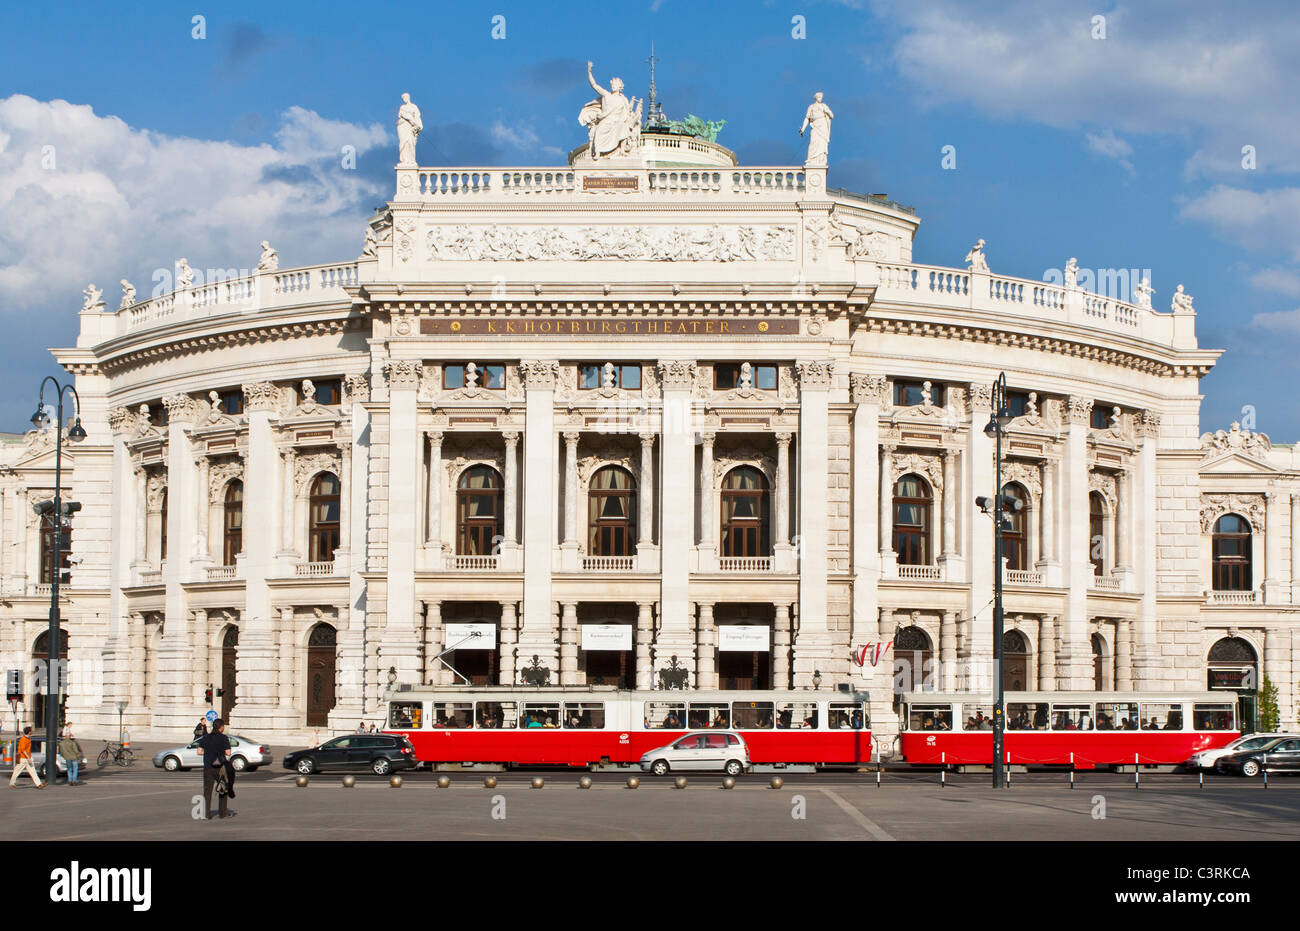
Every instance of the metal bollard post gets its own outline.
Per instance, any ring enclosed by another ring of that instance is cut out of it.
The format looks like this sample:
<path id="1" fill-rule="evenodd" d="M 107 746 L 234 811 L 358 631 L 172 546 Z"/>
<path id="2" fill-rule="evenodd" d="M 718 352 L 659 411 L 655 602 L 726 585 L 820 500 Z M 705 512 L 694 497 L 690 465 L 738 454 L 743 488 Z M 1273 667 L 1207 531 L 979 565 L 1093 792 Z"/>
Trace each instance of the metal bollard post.
<path id="1" fill-rule="evenodd" d="M 1139 756 L 1136 752 L 1134 756 L 1135 774 L 1135 790 L 1140 788 L 1140 775 Z"/>
<path id="2" fill-rule="evenodd" d="M 941 788 L 946 787 L 946 752 L 941 752 Z"/>
<path id="3" fill-rule="evenodd" d="M 1204 769 L 1198 769 L 1199 788 L 1203 791 L 1204 785 Z"/>
<path id="4" fill-rule="evenodd" d="M 1070 752 L 1070 771 L 1069 775 L 1070 781 L 1070 788 L 1072 791 L 1075 787 L 1075 776 L 1074 757 L 1074 753 Z"/>
<path id="5" fill-rule="evenodd" d="M 1268 780 L 1267 757 L 1267 752 L 1262 755 L 1262 768 L 1264 788 L 1267 790 L 1269 786 Z"/>
<path id="6" fill-rule="evenodd" d="M 1005 788 L 1010 788 L 1012 780 L 1011 765 L 1011 755 L 1009 750 L 1006 751 Z"/>

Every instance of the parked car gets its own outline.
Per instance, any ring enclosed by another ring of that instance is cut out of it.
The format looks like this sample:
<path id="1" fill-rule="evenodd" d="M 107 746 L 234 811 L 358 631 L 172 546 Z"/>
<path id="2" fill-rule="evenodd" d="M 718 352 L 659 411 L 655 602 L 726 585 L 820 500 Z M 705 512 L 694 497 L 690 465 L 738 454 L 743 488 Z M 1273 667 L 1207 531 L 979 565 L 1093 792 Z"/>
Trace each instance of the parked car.
<path id="1" fill-rule="evenodd" d="M 733 776 L 739 775 L 749 768 L 750 764 L 747 746 L 739 734 L 725 730 L 707 730 L 687 733 L 670 743 L 650 751 L 643 755 L 640 761 L 641 770 L 664 776 L 671 771 L 721 771 Z"/>
<path id="2" fill-rule="evenodd" d="M 1229 754 L 1219 758 L 1216 762 L 1216 771 L 1223 773 L 1234 773 L 1249 777 L 1257 776 L 1262 772 L 1300 772 L 1300 737 L 1281 737 L 1273 740 L 1258 748 Z"/>
<path id="3" fill-rule="evenodd" d="M 227 734 L 232 750 L 230 758 L 233 769 L 238 772 L 256 770 L 258 767 L 272 763 L 273 757 L 268 747 L 245 737 Z M 170 771 L 181 771 L 201 766 L 202 758 L 198 753 L 199 741 L 195 740 L 185 746 L 165 749 L 155 754 L 152 759 L 154 766 Z"/>
<path id="4" fill-rule="evenodd" d="M 316 747 L 292 752 L 286 755 L 283 762 L 284 767 L 308 775 L 316 772 L 369 770 L 377 775 L 387 775 L 393 771 L 415 768 L 418 764 L 413 745 L 404 735 L 379 734 L 359 735 L 355 734 L 332 739 Z"/>
<path id="5" fill-rule="evenodd" d="M 45 751 L 44 744 L 45 738 L 41 736 L 31 736 L 32 763 L 42 781 L 49 781 L 45 764 Z M 67 762 L 61 753 L 56 752 L 55 767 L 58 778 L 66 778 L 68 773 Z"/>
<path id="6" fill-rule="evenodd" d="M 1192 755 L 1183 765 L 1187 769 L 1194 772 L 1198 770 L 1214 770 L 1217 760 L 1232 753 L 1254 750 L 1281 737 L 1300 737 L 1300 734 L 1288 733 L 1252 733 L 1241 736 L 1221 747 L 1201 751 Z"/>

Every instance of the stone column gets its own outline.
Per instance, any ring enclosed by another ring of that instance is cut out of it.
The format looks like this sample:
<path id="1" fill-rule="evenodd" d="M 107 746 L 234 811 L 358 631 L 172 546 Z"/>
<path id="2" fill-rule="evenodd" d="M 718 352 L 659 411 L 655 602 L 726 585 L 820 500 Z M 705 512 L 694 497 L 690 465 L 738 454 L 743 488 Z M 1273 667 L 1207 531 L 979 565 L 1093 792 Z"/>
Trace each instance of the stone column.
<path id="1" fill-rule="evenodd" d="M 714 448 L 716 433 L 704 431 L 701 435 L 701 463 L 699 475 L 700 547 L 702 556 L 711 556 L 708 562 L 711 567 L 716 556 L 715 531 L 717 520 L 714 510 Z"/>
<path id="2" fill-rule="evenodd" d="M 1128 469 L 1118 473 L 1116 488 L 1115 527 L 1116 559 L 1112 574 L 1117 580 L 1122 591 L 1133 591 L 1134 569 L 1132 547 L 1133 502 L 1132 474 Z"/>
<path id="3" fill-rule="evenodd" d="M 518 541 L 517 520 L 517 500 L 518 496 L 517 483 L 517 452 L 519 432 L 507 431 L 502 434 L 505 446 L 504 502 L 503 517 L 504 542 L 507 547 L 513 547 Z"/>
<path id="4" fill-rule="evenodd" d="M 697 668 L 696 687 L 700 689 L 715 689 L 719 686 L 716 668 L 716 632 L 712 603 L 699 603 L 697 635 Z"/>
<path id="5" fill-rule="evenodd" d="M 560 670 L 560 684 L 570 686 L 579 684 L 578 657 L 578 639 L 577 602 L 562 602 Z"/>
<path id="6" fill-rule="evenodd" d="M 1116 622 L 1115 677 L 1115 687 L 1117 691 L 1133 691 L 1133 670 L 1132 657 L 1133 637 L 1133 623 L 1131 618 L 1119 618 Z"/>
<path id="7" fill-rule="evenodd" d="M 774 607 L 774 620 L 772 666 L 773 674 L 773 688 L 778 689 L 786 689 L 790 687 L 790 645 L 791 641 L 789 604 L 777 603 Z"/>
<path id="8" fill-rule="evenodd" d="M 351 442 L 344 440 L 339 447 L 340 475 L 340 513 L 339 546 L 335 552 L 336 574 L 347 574 L 349 566 L 349 558 L 351 542 L 351 502 L 352 480 Z"/>
<path id="9" fill-rule="evenodd" d="M 146 662 L 145 637 L 145 623 L 143 614 L 131 613 L 128 636 L 129 650 L 129 710 L 133 710 L 138 715 L 148 712 L 145 701 L 145 666 Z"/>
<path id="10" fill-rule="evenodd" d="M 656 492 L 654 469 L 654 434 L 640 434 L 641 454 L 640 480 L 638 487 L 638 529 L 637 552 L 639 558 L 643 553 L 648 556 L 656 550 L 654 542 L 654 504 Z M 641 569 L 648 569 L 652 567 L 642 564 Z"/>
<path id="11" fill-rule="evenodd" d="M 791 548 L 789 527 L 790 508 L 789 493 L 790 482 L 789 475 L 789 453 L 792 434 L 787 432 L 774 434 L 777 445 L 776 472 L 774 495 L 774 547 L 779 550 L 787 550 Z"/>
<path id="12" fill-rule="evenodd" d="M 518 626 L 516 602 L 512 600 L 501 601 L 501 612 L 499 654 L 499 685 L 516 685 L 517 673 L 516 645 L 518 640 Z"/>
<path id="13" fill-rule="evenodd" d="M 524 361 L 520 367 L 526 389 L 526 402 L 523 462 L 524 490 L 523 538 L 524 580 L 523 611 L 518 654 L 520 666 L 535 654 L 540 664 L 552 671 L 552 681 L 558 681 L 557 651 L 552 628 L 552 561 L 557 484 L 553 400 L 558 364 L 550 361 Z"/>
<path id="14" fill-rule="evenodd" d="M 1158 413 L 1147 410 L 1134 419 L 1138 420 L 1140 449 L 1134 459 L 1134 501 L 1132 510 L 1135 526 L 1135 571 L 1132 589 L 1141 595 L 1135 634 L 1136 670 L 1136 688 L 1154 688 L 1155 671 L 1163 664 L 1158 641 L 1156 596 L 1157 592 L 1157 547 L 1160 511 L 1157 501 L 1157 450 L 1161 421 Z"/>
<path id="15" fill-rule="evenodd" d="M 1041 619 L 1039 626 L 1038 665 L 1038 690 L 1043 691 L 1055 691 L 1057 686 L 1056 677 L 1056 651 L 1055 616 L 1045 614 Z"/>
<path id="16" fill-rule="evenodd" d="M 186 395 L 172 395 L 163 399 L 168 411 L 167 443 L 168 509 L 165 531 L 169 541 L 169 551 L 164 570 L 164 615 L 166 619 L 158 646 L 156 695 L 157 699 L 152 724 L 166 728 L 183 728 L 203 710 L 201 693 L 196 694 L 193 685 L 193 647 L 190 635 L 190 613 L 185 585 L 190 579 L 194 554 L 192 542 L 198 531 L 196 518 L 197 470 L 190 437 L 196 403 Z"/>
<path id="17" fill-rule="evenodd" d="M 991 385 L 972 383 L 968 385 L 967 405 L 968 429 L 963 488 L 971 519 L 966 522 L 969 560 L 970 600 L 963 614 L 973 620 L 967 621 L 967 650 L 972 679 L 985 663 L 991 670 L 992 644 L 991 604 L 994 589 L 993 566 L 994 541 L 992 520 L 977 512 L 973 505 L 977 496 L 999 493 L 994 473 L 994 440 L 983 432 L 991 413 Z M 991 680 L 984 687 L 991 688 Z"/>
<path id="18" fill-rule="evenodd" d="M 828 361 L 808 361 L 797 364 L 800 384 L 800 438 L 798 467 L 800 536 L 799 630 L 794 644 L 793 687 L 811 686 L 815 671 L 829 672 L 832 644 L 827 625 L 828 565 L 827 543 L 829 518 L 827 502 L 829 442 L 829 395 L 832 384 L 833 364 Z"/>
<path id="19" fill-rule="evenodd" d="M 200 569 L 211 562 L 208 544 L 208 539 L 212 532 L 209 519 L 210 515 L 209 485 L 210 481 L 210 463 L 205 453 L 201 454 L 196 461 L 196 477 L 194 493 L 195 516 L 194 521 L 196 530 L 194 544 L 194 559 Z"/>
<path id="20" fill-rule="evenodd" d="M 1300 493 L 1292 493 L 1291 498 L 1291 519 L 1290 523 L 1291 537 L 1291 600 L 1293 604 L 1300 604 Z"/>
<path id="21" fill-rule="evenodd" d="M 880 481 L 878 498 L 880 513 L 879 525 L 880 529 L 880 554 L 883 563 L 891 567 L 895 565 L 896 554 L 893 549 L 892 537 L 893 499 L 893 454 L 896 447 L 889 444 L 881 445 Z"/>
<path id="22" fill-rule="evenodd" d="M 216 683 L 210 681 L 211 651 L 209 641 L 209 627 L 208 612 L 204 609 L 196 609 L 193 613 L 193 624 L 191 630 L 193 650 L 193 665 L 191 679 L 192 690 L 196 693 L 194 701 L 201 704 L 204 714 L 209 706 L 202 701 L 204 690 L 211 684 L 214 689 L 214 704 Z"/>
<path id="23" fill-rule="evenodd" d="M 149 540 L 148 525 L 149 514 L 147 473 L 143 466 L 137 464 L 134 470 L 134 486 L 135 490 L 133 511 L 135 518 L 135 568 L 145 568 L 149 563 L 148 544 Z M 15 574 L 21 576 L 17 563 L 17 557 L 24 548 L 20 547 L 16 550 L 15 561 Z M 19 522 L 18 527 L 24 526 Z"/>
<path id="24" fill-rule="evenodd" d="M 660 363 L 658 368 L 662 387 L 662 432 L 660 441 L 661 471 L 660 528 L 661 589 L 658 630 L 654 652 L 655 671 L 670 667 L 670 657 L 676 655 L 681 665 L 693 670 L 695 651 L 689 589 L 692 551 L 694 546 L 695 483 L 686 478 L 694 473 L 694 429 L 691 402 L 697 370 L 694 362 L 669 361 Z M 687 687 L 695 687 L 693 674 Z"/>
<path id="25" fill-rule="evenodd" d="M 289 557 L 296 556 L 296 528 L 295 511 L 296 499 L 295 476 L 296 452 L 294 448 L 288 447 L 281 451 L 281 554 Z M 302 558 L 309 558 L 309 553 L 304 553 Z"/>
<path id="26" fill-rule="evenodd" d="M 299 714 L 294 708 L 295 669 L 297 656 L 295 637 L 294 609 L 288 606 L 280 608 L 278 674 L 277 690 L 279 707 L 286 714 L 298 718 Z"/>
<path id="27" fill-rule="evenodd" d="M 1040 464 L 1042 490 L 1040 511 L 1041 515 L 1040 534 L 1040 559 L 1036 567 L 1045 573 L 1051 568 L 1059 565 L 1056 559 L 1056 533 L 1055 468 L 1055 461 L 1045 458 Z"/>
<path id="28" fill-rule="evenodd" d="M 563 432 L 565 451 L 564 512 L 562 555 L 562 565 L 566 570 L 573 571 L 579 567 L 578 511 L 579 507 L 579 483 L 577 465 L 577 452 L 580 434 L 576 432 Z"/>
<path id="29" fill-rule="evenodd" d="M 956 516 L 958 491 L 955 474 L 955 451 L 946 447 L 941 450 L 944 487 L 942 491 L 942 534 L 940 564 L 945 563 L 955 554 L 956 534 Z"/>
<path id="30" fill-rule="evenodd" d="M 879 487 L 879 414 L 887 384 L 883 376 L 852 374 L 850 378 L 851 399 L 855 404 L 852 425 L 852 476 L 851 513 L 852 526 L 851 543 L 853 580 L 850 648 L 856 650 L 872 639 L 876 629 L 880 570 L 878 536 L 879 511 L 869 497 Z"/>
<path id="31" fill-rule="evenodd" d="M 429 444 L 426 498 L 427 502 L 426 515 L 427 519 L 425 539 L 427 549 L 437 553 L 441 552 L 442 511 L 441 506 L 443 478 L 442 453 L 443 433 L 439 431 L 432 431 L 427 434 Z"/>
<path id="32" fill-rule="evenodd" d="M 364 713 L 363 689 L 365 678 L 365 652 L 364 635 L 359 618 L 351 615 L 348 604 L 335 605 L 338 636 L 336 688 L 336 702 L 328 717 L 329 726 L 336 730 L 353 728 Z"/>
<path id="33" fill-rule="evenodd" d="M 1265 496 L 1265 526 L 1264 530 L 1265 556 L 1265 572 L 1262 586 L 1265 605 L 1287 603 L 1290 599 L 1287 590 L 1285 570 L 1282 564 L 1282 539 L 1283 535 L 1282 508 L 1282 494 L 1275 490 L 1269 490 Z"/>
<path id="34" fill-rule="evenodd" d="M 1065 611 L 1058 637 L 1059 676 L 1071 689 L 1088 689 L 1091 683 L 1091 650 L 1087 622 L 1087 593 L 1092 584 L 1094 570 L 1089 557 L 1090 528 L 1089 485 L 1086 443 L 1092 405 L 1091 399 L 1074 396 L 1068 400 L 1068 425 L 1062 476 L 1062 495 L 1063 581 L 1068 591 Z"/>
<path id="35" fill-rule="evenodd" d="M 429 601 L 424 604 L 423 639 L 423 670 L 422 683 L 431 686 L 443 685 L 441 672 L 444 668 L 439 657 L 443 649 L 442 638 L 441 603 L 437 601 Z"/>
<path id="36" fill-rule="evenodd" d="M 944 692 L 950 692 L 956 689 L 956 672 L 957 660 L 956 637 L 956 611 L 946 611 L 942 613 L 940 630 L 941 687 Z"/>
<path id="37" fill-rule="evenodd" d="M 415 360 L 394 360 L 384 365 L 389 391 L 389 460 L 386 618 L 383 645 L 383 666 L 396 668 L 398 684 L 420 682 L 415 592 L 415 552 L 418 540 L 419 439 L 417 401 L 422 364 Z"/>
<path id="38" fill-rule="evenodd" d="M 653 636 L 652 602 L 638 602 L 638 614 L 635 634 L 636 666 L 635 687 L 639 690 L 648 690 L 654 688 L 651 648 Z"/>

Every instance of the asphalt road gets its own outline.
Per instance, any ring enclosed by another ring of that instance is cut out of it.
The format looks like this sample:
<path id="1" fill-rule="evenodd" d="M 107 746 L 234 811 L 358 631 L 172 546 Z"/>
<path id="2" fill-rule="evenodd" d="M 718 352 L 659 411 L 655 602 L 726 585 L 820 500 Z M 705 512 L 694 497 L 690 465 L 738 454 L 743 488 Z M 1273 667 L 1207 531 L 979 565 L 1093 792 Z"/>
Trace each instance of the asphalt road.
<path id="1" fill-rule="evenodd" d="M 340 774 L 316 775 L 304 789 L 279 765 L 240 776 L 231 806 L 239 816 L 221 822 L 194 819 L 202 782 L 199 772 L 164 773 L 145 760 L 129 768 L 89 769 L 84 788 L 57 786 L 38 792 L 25 777 L 18 790 L 1 789 L 9 810 L 19 812 L 32 840 L 137 840 L 560 839 L 643 840 L 1066 840 L 1138 841 L 1300 840 L 1300 777 L 1272 777 L 1266 790 L 1262 781 L 1206 775 L 1204 788 L 1190 775 L 1143 775 L 1141 789 L 1134 789 L 1132 775 L 1090 773 L 1077 776 L 1073 791 L 1065 774 L 1017 774 L 1010 789 L 992 790 L 988 775 L 951 776 L 943 787 L 936 773 L 885 773 L 878 789 L 873 774 L 790 774 L 776 791 L 765 776 L 743 776 L 732 791 L 722 789 L 720 775 L 687 774 L 688 787 L 676 790 L 672 780 L 642 776 L 639 789 L 627 789 L 624 774 L 594 773 L 592 789 L 578 789 L 579 772 L 503 773 L 495 789 L 484 788 L 481 774 L 450 773 L 451 787 L 440 790 L 435 773 L 407 773 L 400 789 L 371 774 L 358 774 L 355 787 L 343 787 Z M 532 775 L 543 775 L 545 788 L 530 788 Z"/>

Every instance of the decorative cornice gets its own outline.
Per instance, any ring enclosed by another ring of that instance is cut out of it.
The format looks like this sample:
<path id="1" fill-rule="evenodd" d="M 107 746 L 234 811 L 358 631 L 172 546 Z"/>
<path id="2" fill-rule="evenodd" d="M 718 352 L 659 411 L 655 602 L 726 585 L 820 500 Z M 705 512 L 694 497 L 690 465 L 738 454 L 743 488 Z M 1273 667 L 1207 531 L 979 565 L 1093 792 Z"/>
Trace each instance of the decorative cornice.
<path id="1" fill-rule="evenodd" d="M 679 361 L 660 361 L 657 366 L 661 384 L 664 389 L 671 389 L 680 390 L 693 388 L 697 377 L 697 366 L 695 362 Z"/>
<path id="2" fill-rule="evenodd" d="M 1236 513 L 1246 518 L 1252 526 L 1253 532 L 1261 533 L 1265 532 L 1265 519 L 1266 509 L 1264 494 L 1202 494 L 1200 517 L 1202 532 L 1209 533 L 1217 519 L 1227 513 Z"/>
<path id="3" fill-rule="evenodd" d="M 559 365 L 556 361 L 527 360 L 520 363 L 520 370 L 526 390 L 554 390 L 559 376 Z"/>
<path id="4" fill-rule="evenodd" d="M 190 356 L 206 351 L 212 351 L 321 335 L 336 335 L 360 328 L 364 321 L 358 317 L 343 317 L 329 320 L 312 320 L 261 326 L 230 332 L 222 332 L 182 338 L 139 349 L 129 349 L 99 362 L 103 373 L 112 375 L 162 359 Z M 147 338 L 156 335 L 151 331 L 143 331 L 141 336 Z"/>
<path id="5" fill-rule="evenodd" d="M 246 400 L 246 410 L 251 411 L 273 411 L 278 410 L 280 399 L 279 387 L 270 382 L 244 383 L 241 388 Z"/>
<path id="6" fill-rule="evenodd" d="M 1090 419 L 1093 403 L 1093 399 L 1076 396 L 1070 396 L 1068 400 L 1068 415 L 1069 423 L 1073 425 L 1078 424 L 1086 426 L 1090 423 Z"/>
<path id="7" fill-rule="evenodd" d="M 883 405 L 887 396 L 888 380 L 885 376 L 854 373 L 850 375 L 850 384 L 851 398 L 854 403 Z"/>
<path id="8" fill-rule="evenodd" d="M 174 423 L 178 424 L 191 423 L 196 415 L 198 406 L 194 399 L 184 394 L 174 394 L 163 397 L 163 403 L 167 410 L 169 424 Z"/>
<path id="9" fill-rule="evenodd" d="M 796 368 L 799 377 L 801 390 L 820 389 L 828 389 L 831 385 L 834 368 L 834 362 L 827 360 L 797 361 Z"/>
<path id="10" fill-rule="evenodd" d="M 383 369 L 385 378 L 390 388 L 418 390 L 423 369 L 423 365 L 420 361 L 408 360 L 390 360 L 384 364 Z"/>

